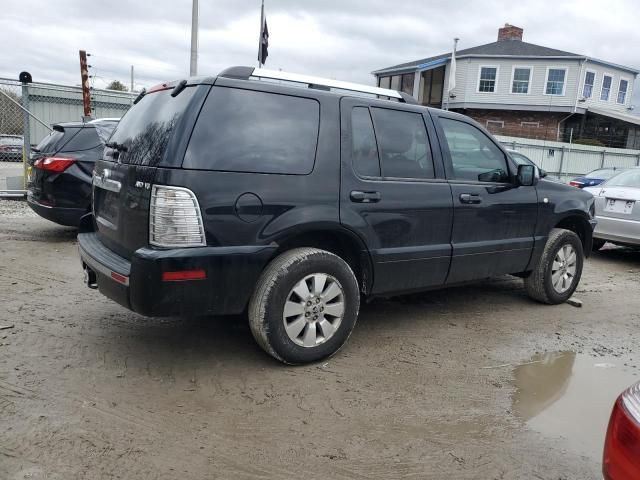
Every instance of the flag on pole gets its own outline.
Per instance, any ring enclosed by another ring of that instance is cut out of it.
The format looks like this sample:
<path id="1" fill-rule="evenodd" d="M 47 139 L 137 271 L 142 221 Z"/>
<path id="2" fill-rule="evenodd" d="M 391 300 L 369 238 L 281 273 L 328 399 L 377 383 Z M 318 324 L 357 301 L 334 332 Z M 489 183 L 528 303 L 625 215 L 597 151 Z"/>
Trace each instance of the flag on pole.
<path id="1" fill-rule="evenodd" d="M 454 41 L 454 45 L 451 59 L 451 63 L 449 75 L 448 90 L 447 92 L 449 97 L 456 86 L 456 56 L 457 44 L 459 39 L 455 37 Z"/>
<path id="2" fill-rule="evenodd" d="M 259 65 L 261 66 L 265 63 L 268 56 L 268 45 L 269 35 L 266 17 L 264 13 L 264 0 L 262 1 L 261 16 L 261 25 L 259 43 L 259 48 L 258 57 Z"/>

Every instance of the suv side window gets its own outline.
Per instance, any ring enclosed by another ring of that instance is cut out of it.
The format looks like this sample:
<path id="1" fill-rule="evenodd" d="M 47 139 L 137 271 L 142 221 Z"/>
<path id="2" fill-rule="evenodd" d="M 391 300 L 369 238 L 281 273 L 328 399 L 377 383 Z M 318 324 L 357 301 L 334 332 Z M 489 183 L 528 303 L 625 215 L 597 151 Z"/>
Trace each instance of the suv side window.
<path id="1" fill-rule="evenodd" d="M 352 156 L 353 166 L 358 174 L 365 176 L 381 177 L 381 172 L 377 145 L 373 125 L 368 108 L 364 107 L 354 107 L 352 110 L 351 120 L 352 132 Z"/>
<path id="2" fill-rule="evenodd" d="M 242 172 L 308 175 L 313 169 L 319 130 L 320 106 L 317 100 L 301 97 L 223 87 L 213 87 L 203 107 L 193 131 L 183 163 L 183 168 Z"/>
<path id="3" fill-rule="evenodd" d="M 467 123 L 446 118 L 439 118 L 450 151 L 454 177 L 454 179 L 487 182 L 503 182 L 508 181 L 509 175 L 505 155 L 490 139 L 487 135 L 477 128 Z"/>
<path id="4" fill-rule="evenodd" d="M 424 121 L 422 115 L 417 113 L 379 108 L 371 108 L 380 152 L 383 177 L 413 178 L 426 179 L 434 178 L 434 168 L 431 150 Z"/>

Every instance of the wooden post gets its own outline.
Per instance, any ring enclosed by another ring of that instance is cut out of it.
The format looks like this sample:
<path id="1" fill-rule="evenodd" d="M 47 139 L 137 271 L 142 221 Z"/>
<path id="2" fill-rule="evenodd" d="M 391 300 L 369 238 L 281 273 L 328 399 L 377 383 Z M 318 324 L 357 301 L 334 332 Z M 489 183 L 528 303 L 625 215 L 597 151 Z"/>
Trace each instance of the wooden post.
<path id="1" fill-rule="evenodd" d="M 81 81 L 82 88 L 83 102 L 83 109 L 85 117 L 91 117 L 91 102 L 89 82 L 89 77 L 87 61 L 87 55 L 85 50 L 79 50 L 80 61 Z"/>

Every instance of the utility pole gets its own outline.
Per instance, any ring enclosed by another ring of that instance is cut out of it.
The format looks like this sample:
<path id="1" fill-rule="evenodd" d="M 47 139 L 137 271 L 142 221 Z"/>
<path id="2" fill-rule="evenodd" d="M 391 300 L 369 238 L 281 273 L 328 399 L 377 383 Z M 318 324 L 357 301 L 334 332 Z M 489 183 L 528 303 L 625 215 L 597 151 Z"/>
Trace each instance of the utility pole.
<path id="1" fill-rule="evenodd" d="M 130 72 L 130 78 L 131 76 L 130 83 L 130 92 L 133 93 L 134 91 L 134 67 L 135 66 L 131 65 Z"/>
<path id="2" fill-rule="evenodd" d="M 87 61 L 87 54 L 85 50 L 79 50 L 80 64 L 81 82 L 82 88 L 84 117 L 91 117 L 91 100 L 89 82 L 89 77 Z"/>
<path id="3" fill-rule="evenodd" d="M 192 0 L 192 18 L 191 41 L 190 64 L 190 76 L 197 76 L 197 66 L 198 44 L 198 0 Z"/>

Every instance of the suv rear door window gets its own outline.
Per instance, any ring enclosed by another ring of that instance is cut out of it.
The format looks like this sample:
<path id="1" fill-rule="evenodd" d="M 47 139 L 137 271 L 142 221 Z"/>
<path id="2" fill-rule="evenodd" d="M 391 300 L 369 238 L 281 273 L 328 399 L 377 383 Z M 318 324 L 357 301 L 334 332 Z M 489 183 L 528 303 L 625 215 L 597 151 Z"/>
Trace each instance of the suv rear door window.
<path id="1" fill-rule="evenodd" d="M 432 155 L 426 129 L 422 115 L 417 113 L 378 108 L 371 108 L 380 152 L 382 168 L 382 176 L 388 177 L 429 179 L 434 177 L 434 169 Z"/>
<path id="2" fill-rule="evenodd" d="M 68 142 L 66 143 L 61 151 L 65 152 L 82 151 L 98 147 L 101 144 L 94 127 L 84 127 Z"/>
<path id="3" fill-rule="evenodd" d="M 244 172 L 291 174 L 308 174 L 313 170 L 319 129 L 319 103 L 312 99 L 254 91 L 222 87 L 214 87 L 206 100 L 195 127 L 183 163 L 183 168 Z"/>
<path id="4" fill-rule="evenodd" d="M 508 180 L 508 172 L 505 155 L 491 140 L 487 135 L 472 125 L 459 121 L 440 117 L 440 121 L 450 152 L 453 169 L 454 178 L 460 180 L 491 182 L 504 182 Z"/>
<path id="5" fill-rule="evenodd" d="M 368 108 L 364 107 L 354 107 L 352 110 L 351 122 L 352 130 L 352 152 L 353 166 L 359 175 L 366 176 L 380 177 L 381 173 L 377 146 L 372 122 Z"/>
<path id="6" fill-rule="evenodd" d="M 78 132 L 79 128 L 68 128 L 61 129 L 57 127 L 38 144 L 36 151 L 43 153 L 55 153 L 59 151 L 62 146 Z"/>
<path id="7" fill-rule="evenodd" d="M 172 89 L 167 89 L 147 94 L 124 115 L 110 138 L 110 142 L 116 143 L 127 148 L 119 156 L 119 162 L 139 165 L 156 166 L 162 161 L 174 128 L 196 91 L 196 87 L 189 86 L 176 97 L 171 96 Z"/>

